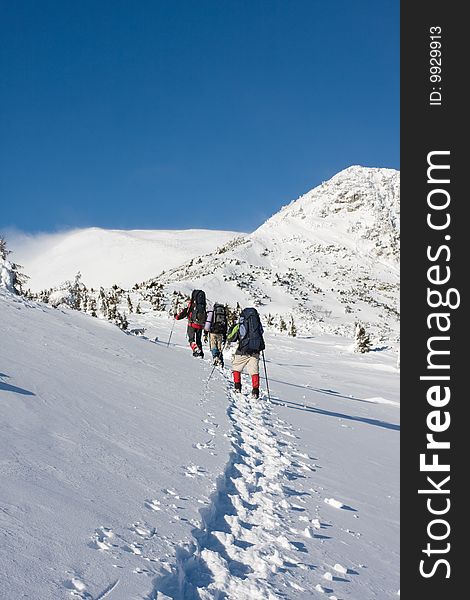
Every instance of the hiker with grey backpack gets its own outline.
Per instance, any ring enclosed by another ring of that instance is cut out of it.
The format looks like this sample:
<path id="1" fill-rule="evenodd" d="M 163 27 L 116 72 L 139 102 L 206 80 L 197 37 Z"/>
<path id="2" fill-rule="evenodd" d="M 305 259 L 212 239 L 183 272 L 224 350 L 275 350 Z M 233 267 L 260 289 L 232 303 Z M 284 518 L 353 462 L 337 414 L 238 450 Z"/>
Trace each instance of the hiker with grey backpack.
<path id="1" fill-rule="evenodd" d="M 241 313 L 237 323 L 231 329 L 227 337 L 227 343 L 238 342 L 238 346 L 232 361 L 232 367 L 235 392 L 241 392 L 242 387 L 241 382 L 241 373 L 246 369 L 247 373 L 251 375 L 252 391 L 252 398 L 259 398 L 259 373 L 260 353 L 264 352 L 265 346 L 263 335 L 263 329 L 258 312 L 255 308 L 245 308 Z"/>
<path id="2" fill-rule="evenodd" d="M 215 303 L 212 309 L 207 312 L 206 322 L 204 328 L 204 340 L 205 342 L 209 341 L 209 346 L 213 359 L 214 366 L 224 366 L 223 350 L 226 344 L 227 330 L 227 313 L 226 308 L 223 304 Z"/>

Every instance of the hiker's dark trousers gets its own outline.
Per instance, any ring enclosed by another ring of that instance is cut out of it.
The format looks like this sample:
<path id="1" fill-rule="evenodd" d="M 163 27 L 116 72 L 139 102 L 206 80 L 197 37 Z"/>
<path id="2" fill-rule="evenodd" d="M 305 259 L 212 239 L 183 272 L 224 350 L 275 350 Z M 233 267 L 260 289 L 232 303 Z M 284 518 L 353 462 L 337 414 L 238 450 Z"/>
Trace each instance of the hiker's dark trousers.
<path id="1" fill-rule="evenodd" d="M 188 326 L 187 330 L 188 340 L 190 345 L 193 349 L 197 346 L 201 351 L 202 349 L 202 329 L 196 329 L 190 326 Z"/>

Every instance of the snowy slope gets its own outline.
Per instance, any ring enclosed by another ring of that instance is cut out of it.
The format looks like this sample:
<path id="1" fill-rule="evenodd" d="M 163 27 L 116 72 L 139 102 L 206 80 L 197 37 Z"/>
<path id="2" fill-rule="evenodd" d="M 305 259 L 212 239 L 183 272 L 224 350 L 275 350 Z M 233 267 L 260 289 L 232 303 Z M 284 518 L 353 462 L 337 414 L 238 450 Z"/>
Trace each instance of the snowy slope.
<path id="1" fill-rule="evenodd" d="M 176 323 L 170 347 L 166 346 L 171 323 L 162 313 L 135 314 L 135 324 L 145 322 L 148 336 L 164 342 L 153 343 L 124 333 L 110 323 L 75 312 L 29 302 L 0 290 L 0 572 L 0 597 L 11 599 L 34 596 L 35 600 L 60 600 L 72 597 L 88 600 L 161 599 L 187 600 L 223 598 L 241 600 L 328 598 L 359 600 L 393 600 L 399 587 L 398 473 L 399 430 L 398 379 L 394 354 L 388 351 L 352 354 L 349 341 L 337 336 L 287 338 L 281 335 L 268 334 L 266 354 L 272 402 L 266 401 L 265 384 L 261 401 L 233 395 L 228 384 L 229 371 L 216 371 L 207 385 L 210 363 L 192 358 L 185 344 L 185 323 Z"/>
<path id="2" fill-rule="evenodd" d="M 229 444 L 222 434 L 213 444 L 213 450 L 195 456 L 194 442 L 207 440 L 208 401 L 222 433 L 229 425 L 223 404 L 213 402 L 213 392 L 204 388 L 204 365 L 195 362 L 186 352 L 173 351 L 126 335 L 111 324 L 75 312 L 55 310 L 6 295 L 0 289 L 0 466 L 2 485 L 0 491 L 0 597 L 10 600 L 33 595 L 36 600 L 69 599 L 74 577 L 86 581 L 94 598 L 116 580 L 120 580 L 118 598 L 129 599 L 152 589 L 148 574 L 155 575 L 154 551 L 162 561 L 172 540 L 187 537 L 199 518 L 198 510 L 213 489 L 214 480 L 225 464 Z M 142 542 L 159 547 L 146 550 L 152 560 L 144 561 L 138 551 Z M 163 523 L 158 517 L 163 510 L 168 518 Z M 192 462 L 197 458 L 199 468 L 193 472 Z M 184 504 L 184 521 L 177 516 Z M 176 486 L 180 497 L 171 494 Z"/>
<path id="3" fill-rule="evenodd" d="M 154 282 L 164 284 L 167 290 L 183 290 L 188 293 L 195 287 L 202 287 L 211 299 L 243 306 L 254 305 L 266 316 L 271 314 L 278 324 L 280 314 L 285 319 L 292 315 L 303 331 L 323 331 L 347 334 L 356 320 L 364 323 L 385 340 L 397 340 L 399 326 L 399 172 L 391 169 L 378 169 L 355 166 L 345 170 L 282 209 L 252 234 L 236 238 L 215 252 L 192 260 L 157 277 Z"/>
<path id="4" fill-rule="evenodd" d="M 88 287 L 110 287 L 115 284 L 124 287 L 130 287 L 136 283 L 158 274 L 162 271 L 179 265 L 195 255 L 211 252 L 235 236 L 234 232 L 203 230 L 155 230 L 106 230 L 98 228 L 77 229 L 66 233 L 44 234 L 35 236 L 15 235 L 9 238 L 9 248 L 14 251 L 15 260 L 22 265 L 29 276 L 28 286 L 34 291 L 53 287 L 73 278 L 79 270 L 82 274 L 82 279 Z"/>

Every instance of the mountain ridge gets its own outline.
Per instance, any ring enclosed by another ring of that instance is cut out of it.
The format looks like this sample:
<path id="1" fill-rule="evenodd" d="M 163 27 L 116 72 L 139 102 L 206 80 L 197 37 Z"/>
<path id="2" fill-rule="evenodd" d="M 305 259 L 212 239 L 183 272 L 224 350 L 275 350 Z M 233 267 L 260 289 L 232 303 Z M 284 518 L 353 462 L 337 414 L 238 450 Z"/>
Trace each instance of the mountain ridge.
<path id="1" fill-rule="evenodd" d="M 217 301 L 222 285 L 233 302 L 242 305 L 254 304 L 262 313 L 282 327 L 280 319 L 295 318 L 304 331 L 325 331 L 342 334 L 357 319 L 389 337 L 398 336 L 399 268 L 399 172 L 392 169 L 355 167 L 348 168 L 282 208 L 251 234 L 236 237 L 214 252 L 194 258 L 147 281 L 143 285 L 159 285 L 168 290 L 177 288 L 189 294 L 193 287 L 203 287 L 210 298 Z"/>
<path id="2" fill-rule="evenodd" d="M 258 308 L 268 327 L 285 331 L 290 321 L 301 333 L 323 332 L 349 335 L 355 323 L 360 322 L 372 330 L 378 339 L 399 340 L 399 172 L 392 169 L 351 166 L 280 209 L 252 233 L 212 232 L 211 244 L 201 244 L 201 230 L 173 232 L 120 232 L 115 250 L 120 258 L 118 269 L 125 270 L 132 261 L 126 264 L 122 244 L 143 236 L 160 238 L 159 259 L 150 265 L 156 275 L 139 279 L 135 268 L 124 286 L 113 275 L 113 289 L 102 280 L 95 287 L 107 287 L 114 296 L 117 287 L 126 290 L 131 302 L 118 308 L 122 312 L 138 305 L 141 311 L 164 310 L 172 315 L 176 304 L 183 302 L 195 287 L 205 289 L 209 303 L 216 301 L 226 303 L 233 308 L 252 305 Z M 77 251 L 77 269 L 83 272 Z M 105 244 L 106 259 L 112 254 Z M 121 300 L 113 297 L 112 302 L 117 306 Z M 178 252 L 183 249 L 184 261 Z"/>

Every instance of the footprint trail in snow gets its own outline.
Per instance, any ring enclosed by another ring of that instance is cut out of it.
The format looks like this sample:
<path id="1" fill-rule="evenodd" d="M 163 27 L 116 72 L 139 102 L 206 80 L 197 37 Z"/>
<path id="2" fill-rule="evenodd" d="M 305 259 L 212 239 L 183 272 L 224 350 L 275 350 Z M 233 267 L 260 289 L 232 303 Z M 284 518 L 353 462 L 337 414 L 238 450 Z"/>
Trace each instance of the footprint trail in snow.
<path id="1" fill-rule="evenodd" d="M 296 481 L 305 478 L 305 472 L 312 469 L 295 447 L 295 435 L 288 424 L 278 419 L 273 422 L 270 403 L 263 399 L 256 400 L 230 391 L 229 416 L 232 422 L 231 440 L 232 448 L 229 460 L 220 479 L 210 505 L 201 511 L 202 525 L 193 530 L 194 541 L 191 545 L 177 548 L 176 562 L 170 574 L 164 576 L 158 581 L 156 589 L 172 598 L 183 600 L 206 600 L 220 598 L 234 598 L 238 600 L 275 599 L 288 594 L 288 590 L 307 591 L 303 586 L 301 572 L 316 568 L 308 562 L 308 550 L 306 546 L 315 536 L 311 528 L 297 529 L 300 513 L 304 522 L 310 520 L 306 514 L 304 497 L 310 493 L 296 488 Z"/>
<path id="2" fill-rule="evenodd" d="M 161 498 L 148 498 L 143 502 L 153 523 L 138 520 L 117 532 L 104 525 L 96 529 L 89 546 L 112 557 L 116 562 L 113 566 L 120 569 L 132 568 L 132 573 L 153 579 L 152 590 L 145 600 L 169 598 L 173 600 L 271 600 L 286 598 L 297 600 L 323 593 L 330 600 L 338 598 L 332 588 L 350 581 L 340 574 L 337 564 L 326 562 L 318 546 L 332 538 L 322 531 L 327 525 L 320 520 L 321 492 L 312 487 L 311 474 L 319 468 L 313 457 L 299 450 L 295 428 L 272 412 L 273 404 L 263 395 L 259 400 L 227 390 L 229 405 L 227 411 L 231 426 L 227 435 L 231 445 L 229 458 L 209 500 L 181 494 L 173 487 L 163 488 Z M 185 520 L 191 528 L 192 539 L 168 537 L 159 533 L 151 513 L 167 518 L 169 523 Z M 181 466 L 182 476 L 194 479 L 207 477 L 206 470 L 195 462 Z M 72 594 L 84 600 L 92 599 L 83 582 L 77 578 L 66 584 Z M 202 421 L 204 430 L 214 435 L 218 427 L 214 414 L 209 412 Z M 324 498 L 324 503 L 334 508 L 355 511 L 334 498 Z M 200 504 L 199 517 L 187 515 L 186 509 L 192 504 L 194 509 Z M 314 502 L 316 514 L 310 515 L 308 507 L 312 508 L 312 495 L 317 497 Z M 312 564 L 313 555 L 319 563 Z M 347 569 L 340 572 L 344 575 L 349 573 Z M 348 529 L 347 534 L 358 535 Z"/>

